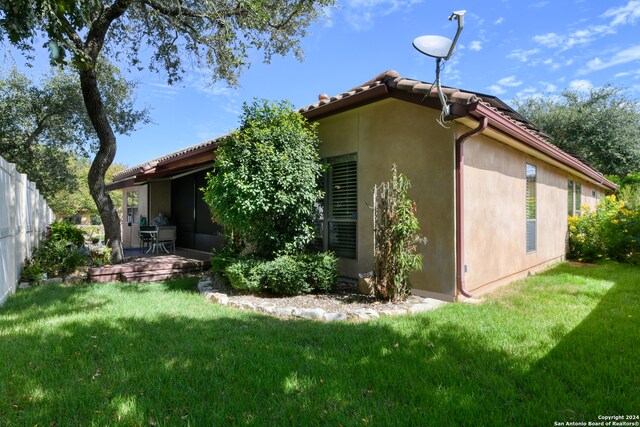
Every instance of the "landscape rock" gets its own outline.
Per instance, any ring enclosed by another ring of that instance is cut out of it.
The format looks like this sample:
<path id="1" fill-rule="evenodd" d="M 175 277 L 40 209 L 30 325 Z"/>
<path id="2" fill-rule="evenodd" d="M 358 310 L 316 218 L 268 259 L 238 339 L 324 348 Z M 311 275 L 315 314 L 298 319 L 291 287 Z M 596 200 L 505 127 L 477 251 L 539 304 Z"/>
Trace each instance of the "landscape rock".
<path id="1" fill-rule="evenodd" d="M 229 299 L 227 295 L 223 293 L 211 293 L 211 301 L 221 305 L 228 305 L 229 303 Z"/>
<path id="2" fill-rule="evenodd" d="M 43 280 L 40 283 L 43 285 L 60 284 L 63 282 L 63 278 L 59 277 L 54 277 L 56 278 L 51 278 Z"/>
<path id="3" fill-rule="evenodd" d="M 329 322 L 338 321 L 346 321 L 348 320 L 348 316 L 344 313 L 330 312 L 332 313 L 324 313 L 323 318 L 324 320 Z"/>
<path id="4" fill-rule="evenodd" d="M 357 309 L 359 310 L 352 311 L 350 314 L 352 318 L 360 320 L 370 320 L 375 319 L 380 317 L 379 313 L 375 310 L 371 309 Z"/>
<path id="5" fill-rule="evenodd" d="M 275 305 L 271 304 L 261 304 L 256 307 L 257 311 L 270 314 L 273 313 L 274 313 L 275 307 Z"/>
<path id="6" fill-rule="evenodd" d="M 380 316 L 387 317 L 392 317 L 399 316 L 407 314 L 407 310 L 403 309 L 387 309 L 383 310 L 379 310 L 379 312 Z"/>
<path id="7" fill-rule="evenodd" d="M 80 284 L 84 283 L 87 279 L 86 276 L 68 276 L 64 278 L 64 283 L 73 285 Z"/>
<path id="8" fill-rule="evenodd" d="M 279 316 L 281 316 L 286 317 L 291 316 L 296 312 L 298 311 L 293 308 L 289 307 L 278 307 L 274 309 L 273 313 Z"/>
<path id="9" fill-rule="evenodd" d="M 20 282 L 18 286 L 19 289 L 29 289 L 31 286 L 29 282 Z"/>
<path id="10" fill-rule="evenodd" d="M 239 308 L 245 310 L 249 310 L 254 311 L 256 310 L 256 306 L 253 304 L 249 302 L 246 302 L 242 301 L 240 302 L 239 303 Z"/>
<path id="11" fill-rule="evenodd" d="M 299 311 L 295 316 L 303 318 L 308 319 L 322 319 L 325 312 L 323 309 L 319 308 L 314 308 L 312 309 L 303 309 Z"/>

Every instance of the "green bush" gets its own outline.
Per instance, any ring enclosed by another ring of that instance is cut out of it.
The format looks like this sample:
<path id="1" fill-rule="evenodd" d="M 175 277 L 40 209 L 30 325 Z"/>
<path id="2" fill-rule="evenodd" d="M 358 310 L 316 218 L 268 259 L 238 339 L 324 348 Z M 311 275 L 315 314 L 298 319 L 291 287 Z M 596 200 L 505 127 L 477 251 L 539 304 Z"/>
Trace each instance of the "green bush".
<path id="1" fill-rule="evenodd" d="M 580 261 L 591 262 L 603 259 L 611 259 L 621 262 L 640 264 L 640 210 L 627 208 L 625 201 L 618 200 L 615 195 L 605 197 L 595 209 L 584 208 L 582 215 L 569 217 L 569 245 L 568 258 Z"/>
<path id="2" fill-rule="evenodd" d="M 48 240 L 43 243 L 41 247 L 33 250 L 31 258 L 26 261 L 21 274 L 21 279 L 29 281 L 38 281 L 42 279 L 44 274 L 48 277 L 67 275 L 74 272 L 79 267 L 87 264 L 88 260 L 87 256 L 77 247 L 65 240 Z"/>
<path id="3" fill-rule="evenodd" d="M 314 203 L 323 195 L 317 184 L 322 169 L 317 149 L 318 143 L 317 124 L 311 124 L 287 102 L 271 103 L 264 101 L 256 101 L 251 105 L 244 105 L 240 129 L 225 139 L 217 150 L 214 171 L 208 174 L 204 197 L 210 207 L 217 222 L 224 226 L 226 233 L 233 233 L 253 248 L 256 255 L 269 259 L 275 255 L 297 253 L 303 250 L 313 238 L 315 209 Z"/>
<path id="4" fill-rule="evenodd" d="M 337 281 L 338 273 L 338 261 L 335 255 L 331 252 L 323 252 L 321 253 L 305 255 L 301 257 L 306 269 L 306 278 L 314 290 L 322 292 L 328 292 L 334 287 Z"/>
<path id="5" fill-rule="evenodd" d="M 233 244 L 234 243 L 229 243 L 221 249 L 217 250 L 213 249 L 212 253 L 211 262 L 211 270 L 217 273 L 224 273 L 227 267 L 233 262 L 238 259 L 240 252 L 242 248 Z"/>
<path id="6" fill-rule="evenodd" d="M 229 280 L 232 287 L 236 289 L 244 291 L 258 292 L 264 289 L 265 277 L 264 272 L 266 261 L 260 258 L 248 257 L 238 257 L 227 265 L 225 269 L 226 276 Z"/>
<path id="7" fill-rule="evenodd" d="M 80 229 L 66 221 L 61 221 L 51 224 L 51 234 L 50 241 L 57 241 L 70 242 L 80 249 L 84 244 L 84 237 L 83 233 Z"/>
<path id="8" fill-rule="evenodd" d="M 244 291 L 258 292 L 267 289 L 277 294 L 286 295 L 298 295 L 315 291 L 326 292 L 332 289 L 337 280 L 337 259 L 333 253 L 321 253 L 309 255 L 283 255 L 273 260 L 269 260 L 253 257 L 238 257 L 228 263 L 224 271 L 233 288 Z"/>
<path id="9" fill-rule="evenodd" d="M 312 286 L 307 280 L 307 266 L 301 258 L 294 256 L 284 255 L 265 263 L 263 272 L 266 278 L 267 287 L 275 293 L 285 295 L 298 295 L 311 292 L 313 290 Z"/>
<path id="10" fill-rule="evenodd" d="M 100 244 L 91 248 L 89 253 L 89 257 L 91 261 L 91 265 L 99 267 L 103 266 L 112 262 L 112 248 L 103 244 Z"/>

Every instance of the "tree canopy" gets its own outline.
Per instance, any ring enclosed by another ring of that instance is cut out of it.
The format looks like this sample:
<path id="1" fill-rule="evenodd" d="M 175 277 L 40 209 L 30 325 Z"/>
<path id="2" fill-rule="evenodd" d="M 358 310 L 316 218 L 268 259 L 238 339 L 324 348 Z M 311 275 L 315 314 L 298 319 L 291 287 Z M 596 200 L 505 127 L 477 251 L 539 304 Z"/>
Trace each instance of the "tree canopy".
<path id="1" fill-rule="evenodd" d="M 26 51 L 32 50 L 35 37 L 43 33 L 47 39 L 52 61 L 65 66 L 71 65 L 79 75 L 84 104 L 99 141 L 99 147 L 89 172 L 90 191 L 98 207 L 113 253 L 114 261 L 119 263 L 124 257 L 121 239 L 120 222 L 115 206 L 106 189 L 104 177 L 115 156 L 116 150 L 116 138 L 107 111 L 107 103 L 98 83 L 99 72 L 97 65 L 101 57 L 126 61 L 133 67 L 142 68 L 145 55 L 150 55 L 149 65 L 152 70 L 164 70 L 170 83 L 177 81 L 185 70 L 184 59 L 188 58 L 212 71 L 212 78 L 225 80 L 232 85 L 237 84 L 238 76 L 248 64 L 252 49 L 263 52 L 265 61 L 269 62 L 273 55 L 284 55 L 291 52 L 301 59 L 300 39 L 305 36 L 308 25 L 320 16 L 325 7 L 332 5 L 334 0 L 244 0 L 232 2 L 209 0 L 0 0 L 0 36 L 8 38 L 13 45 Z"/>
<path id="2" fill-rule="evenodd" d="M 593 88 L 587 93 L 575 90 L 565 90 L 560 97 L 539 97 L 516 100 L 516 108 L 536 126 L 552 137 L 551 142 L 570 154 L 586 162 L 604 174 L 615 175 L 623 177 L 632 172 L 640 170 L 640 103 L 636 100 L 628 97 L 621 89 L 608 85 L 600 88 Z"/>
<path id="3" fill-rule="evenodd" d="M 29 175 L 29 179 L 36 184 L 40 192 L 49 202 L 56 193 L 66 190 L 71 194 L 78 189 L 77 173 L 70 166 L 78 156 L 86 156 L 97 149 L 98 140 L 85 109 L 77 76 L 59 69 L 34 82 L 14 68 L 3 73 L 0 78 L 0 154 L 8 160 L 16 164 L 20 171 Z M 134 130 L 136 123 L 148 121 L 147 110 L 135 110 L 133 97 L 135 85 L 124 80 L 117 68 L 103 62 L 99 65 L 101 72 L 100 84 L 105 89 L 108 108 L 108 115 L 118 133 L 127 134 Z"/>
<path id="4" fill-rule="evenodd" d="M 68 217 L 78 214 L 86 214 L 93 216 L 100 214 L 90 193 L 87 178 L 91 163 L 89 159 L 84 157 L 70 158 L 67 167 L 71 171 L 74 182 L 74 187 L 68 186 L 60 190 L 46 200 L 56 216 Z M 126 169 L 125 165 L 118 163 L 113 163 L 108 170 L 105 177 L 108 181 L 112 180 L 113 175 Z M 117 208 L 122 207 L 122 192 L 116 191 L 110 194 Z M 121 208 L 117 211 L 121 214 Z"/>
<path id="5" fill-rule="evenodd" d="M 256 101 L 251 105 L 244 104 L 240 130 L 228 136 L 217 151 L 214 171 L 207 176 L 208 184 L 205 190 L 205 200 L 211 208 L 217 221 L 223 225 L 228 232 L 233 232 L 255 248 L 257 254 L 269 258 L 276 254 L 297 253 L 303 250 L 313 237 L 315 204 L 322 195 L 318 185 L 321 169 L 317 147 L 319 141 L 315 124 L 311 124 L 287 102 L 271 103 L 264 101 Z"/>

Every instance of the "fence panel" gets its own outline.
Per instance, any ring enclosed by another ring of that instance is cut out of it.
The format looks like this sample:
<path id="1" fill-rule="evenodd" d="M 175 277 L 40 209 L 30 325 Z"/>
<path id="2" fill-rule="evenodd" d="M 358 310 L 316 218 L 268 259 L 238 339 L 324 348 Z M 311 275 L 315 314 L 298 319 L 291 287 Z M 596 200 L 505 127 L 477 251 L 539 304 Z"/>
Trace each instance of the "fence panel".
<path id="1" fill-rule="evenodd" d="M 53 213 L 46 202 L 32 182 L 28 181 L 27 176 L 18 172 L 13 164 L 0 157 L 0 304 L 2 304 L 11 293 L 15 292 L 24 260 L 45 236 L 46 228 L 53 220 Z"/>

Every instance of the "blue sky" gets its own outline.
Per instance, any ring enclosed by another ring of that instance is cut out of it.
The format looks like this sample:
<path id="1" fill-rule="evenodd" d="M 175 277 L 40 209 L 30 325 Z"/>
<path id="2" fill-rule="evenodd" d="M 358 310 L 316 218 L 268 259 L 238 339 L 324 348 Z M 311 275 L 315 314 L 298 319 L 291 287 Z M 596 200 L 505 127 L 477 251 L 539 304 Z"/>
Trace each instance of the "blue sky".
<path id="1" fill-rule="evenodd" d="M 442 84 L 494 95 L 509 103 L 514 97 L 558 95 L 565 87 L 586 90 L 609 83 L 626 88 L 631 96 L 640 97 L 640 0 L 565 0 L 528 2 L 511 0 L 461 1 L 405 0 L 338 0 L 338 6 L 328 12 L 328 18 L 313 25 L 302 44 L 306 59 L 301 63 L 292 57 L 274 58 L 270 64 L 262 64 L 259 55 L 241 77 L 239 89 L 228 88 L 223 82 L 208 86 L 206 70 L 191 69 L 185 76 L 183 81 L 173 86 L 166 86 L 164 75 L 142 72 L 131 74 L 140 81 L 138 103 L 149 106 L 153 123 L 141 127 L 130 136 L 119 136 L 116 161 L 131 166 L 226 133 L 236 127 L 242 103 L 255 97 L 275 100 L 286 99 L 299 107 L 315 102 L 319 93 L 335 95 L 366 81 L 388 69 L 395 69 L 402 76 L 431 82 L 435 76 L 435 61 L 416 52 L 411 43 L 415 37 L 432 34 L 453 38 L 457 25 L 447 19 L 453 10 L 466 9 L 465 24 L 456 53 L 446 65 L 442 77 Z M 24 61 L 16 56 L 17 65 Z M 40 66 L 29 72 L 36 73 Z"/>

